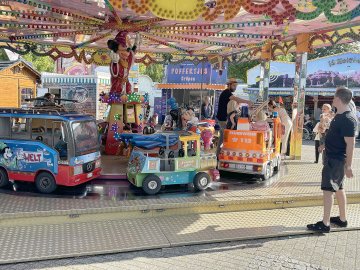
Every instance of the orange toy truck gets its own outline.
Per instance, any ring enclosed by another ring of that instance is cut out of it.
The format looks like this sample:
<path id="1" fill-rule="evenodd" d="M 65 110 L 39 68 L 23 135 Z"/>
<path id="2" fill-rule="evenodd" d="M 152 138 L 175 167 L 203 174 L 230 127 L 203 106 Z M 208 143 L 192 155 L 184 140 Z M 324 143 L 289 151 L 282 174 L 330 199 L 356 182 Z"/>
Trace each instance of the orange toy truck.
<path id="1" fill-rule="evenodd" d="M 279 171 L 281 161 L 280 148 L 282 132 L 282 126 L 279 118 L 267 119 L 271 129 L 269 136 L 265 136 L 267 131 L 239 130 L 224 130 L 224 141 L 219 155 L 218 170 L 260 175 L 265 180 L 269 179 L 274 173 L 274 171 Z M 240 123 L 244 119 L 239 120 Z"/>

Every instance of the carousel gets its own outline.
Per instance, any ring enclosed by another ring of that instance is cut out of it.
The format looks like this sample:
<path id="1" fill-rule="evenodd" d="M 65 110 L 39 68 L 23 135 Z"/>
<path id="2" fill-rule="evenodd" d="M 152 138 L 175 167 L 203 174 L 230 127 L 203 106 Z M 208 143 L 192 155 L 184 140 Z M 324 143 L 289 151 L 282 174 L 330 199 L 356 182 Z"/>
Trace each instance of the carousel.
<path id="1" fill-rule="evenodd" d="M 129 81 L 129 72 L 133 63 L 165 65 L 190 61 L 194 63 L 208 62 L 221 72 L 230 63 L 239 63 L 257 59 L 266 64 L 273 56 L 291 53 L 297 53 L 296 72 L 301 72 L 301 68 L 307 62 L 302 60 L 306 54 L 316 48 L 359 40 L 360 9 L 357 1 L 301 1 L 286 0 L 260 1 L 214 0 L 210 1 L 196 0 L 96 0 L 84 1 L 19 0 L 15 1 L 1 1 L 0 14 L 1 39 L 0 47 L 21 55 L 31 53 L 38 57 L 48 56 L 55 60 L 62 58 L 73 58 L 77 61 L 89 64 L 108 66 L 111 74 L 111 86 L 109 92 L 100 94 L 100 102 L 108 104 L 110 108 L 106 123 L 102 130 L 102 141 L 104 148 L 102 160 L 103 178 L 125 178 L 131 150 L 134 146 L 129 143 L 134 139 L 123 135 L 153 133 L 156 116 L 149 116 L 149 95 L 134 91 Z M 163 126 L 163 130 L 190 130 L 196 134 L 208 129 L 213 134 L 214 123 L 196 123 L 192 113 L 184 108 L 169 108 L 169 114 Z M 293 111 L 296 115 L 294 126 L 302 129 L 301 114 L 303 114 L 303 104 L 301 100 L 301 82 L 295 82 Z M 267 77 L 260 77 L 260 95 L 265 97 Z M 299 141 L 299 136 L 295 135 L 294 140 Z"/>

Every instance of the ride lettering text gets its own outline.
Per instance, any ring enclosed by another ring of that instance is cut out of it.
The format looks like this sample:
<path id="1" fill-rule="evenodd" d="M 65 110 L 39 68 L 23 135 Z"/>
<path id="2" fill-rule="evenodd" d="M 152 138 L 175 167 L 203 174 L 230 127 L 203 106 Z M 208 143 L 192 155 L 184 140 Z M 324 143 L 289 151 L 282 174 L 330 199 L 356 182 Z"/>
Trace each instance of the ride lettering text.
<path id="1" fill-rule="evenodd" d="M 43 155 L 42 153 L 34 152 L 24 152 L 26 151 L 22 152 L 23 158 L 27 163 L 33 163 L 42 162 L 43 160 Z"/>

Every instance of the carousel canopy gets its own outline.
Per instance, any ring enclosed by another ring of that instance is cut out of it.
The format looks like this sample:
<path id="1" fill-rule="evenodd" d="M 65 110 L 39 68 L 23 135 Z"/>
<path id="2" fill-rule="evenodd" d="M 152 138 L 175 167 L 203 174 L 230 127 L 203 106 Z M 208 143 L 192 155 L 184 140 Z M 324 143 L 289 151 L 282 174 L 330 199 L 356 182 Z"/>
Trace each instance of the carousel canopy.
<path id="1" fill-rule="evenodd" d="M 105 65 L 110 62 L 107 46 L 107 40 L 114 38 L 119 31 L 127 31 L 131 43 L 136 33 L 140 34 L 141 42 L 137 54 L 137 62 L 148 63 L 165 63 L 189 60 L 196 62 L 204 60 L 220 65 L 226 60 L 239 62 L 259 58 L 261 54 L 261 48 L 269 41 L 273 54 L 284 54 L 295 50 L 296 45 L 295 38 L 298 34 L 306 33 L 310 34 L 310 46 L 313 48 L 335 44 L 341 42 L 349 42 L 359 39 L 360 7 L 358 0 L 208 0 L 47 0 L 40 1 L 31 0 L 15 0 L 11 1 L 0 1 L 0 25 L 1 31 L 0 46 L 22 55 L 31 51 L 40 56 L 50 55 L 54 60 L 60 57 L 75 57 L 76 60 Z"/>

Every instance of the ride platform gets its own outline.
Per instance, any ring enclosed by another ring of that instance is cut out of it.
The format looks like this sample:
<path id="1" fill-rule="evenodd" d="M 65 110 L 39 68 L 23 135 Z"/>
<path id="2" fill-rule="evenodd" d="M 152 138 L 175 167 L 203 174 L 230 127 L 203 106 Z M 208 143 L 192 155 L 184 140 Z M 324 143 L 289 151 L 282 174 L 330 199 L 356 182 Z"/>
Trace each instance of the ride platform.
<path id="1" fill-rule="evenodd" d="M 126 172 L 127 170 L 128 158 L 123 156 L 107 155 L 102 155 L 101 157 L 102 167 L 102 171 L 101 175 L 99 179 L 106 180 L 122 180 L 127 179 Z"/>
<path id="2" fill-rule="evenodd" d="M 304 145 L 303 150 L 303 159 L 299 161 L 285 160 L 279 173 L 267 181 L 261 181 L 247 175 L 223 174 L 220 182 L 213 184 L 206 192 L 194 193 L 191 187 L 183 186 L 165 188 L 157 196 L 146 196 L 140 189 L 134 188 L 125 180 L 96 180 L 75 189 L 60 189 L 55 195 L 41 195 L 30 189 L 31 185 L 20 186 L 16 192 L 10 188 L 1 190 L 0 197 L 0 241 L 5 246 L 0 253 L 0 264 L 110 253 L 204 243 L 305 234 L 311 233 L 305 229 L 306 224 L 320 220 L 322 215 L 322 193 L 320 189 L 321 170 L 322 166 L 313 162 L 314 145 Z M 355 165 L 354 178 L 346 180 L 346 190 L 348 195 L 349 229 L 360 229 L 360 169 Z M 354 165 L 360 164 L 360 144 L 356 149 Z M 121 157 L 108 158 L 117 165 L 116 159 Z M 333 214 L 338 215 L 336 205 Z"/>

